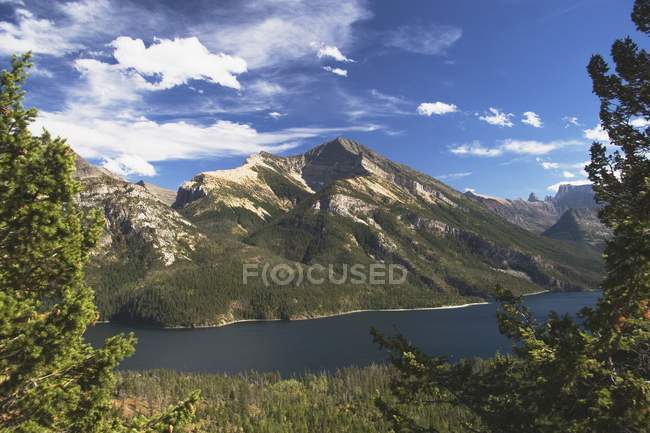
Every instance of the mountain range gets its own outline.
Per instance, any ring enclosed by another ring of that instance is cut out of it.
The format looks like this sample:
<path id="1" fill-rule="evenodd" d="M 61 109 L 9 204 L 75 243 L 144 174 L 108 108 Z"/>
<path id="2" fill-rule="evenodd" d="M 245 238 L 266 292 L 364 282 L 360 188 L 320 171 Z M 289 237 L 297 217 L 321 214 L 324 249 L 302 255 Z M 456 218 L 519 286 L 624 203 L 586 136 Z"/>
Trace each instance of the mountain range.
<path id="1" fill-rule="evenodd" d="M 611 236 L 611 232 L 598 220 L 598 211 L 600 206 L 596 203 L 591 185 L 582 185 L 576 186 L 568 184 L 560 185 L 556 196 L 548 196 L 543 201 L 538 199 L 532 192 L 527 200 L 519 199 L 514 200 L 498 198 L 477 194 L 470 191 L 465 193 L 468 197 L 482 204 L 503 218 L 514 224 L 533 232 L 557 239 L 584 242 L 598 249 L 602 249 L 607 239 Z"/>
<path id="2" fill-rule="evenodd" d="M 544 290 L 583 290 L 597 287 L 603 268 L 592 234 L 599 222 L 593 218 L 597 207 L 584 189 L 562 188 L 556 197 L 542 201 L 504 200 L 460 192 L 431 177 L 394 162 L 349 139 L 338 138 L 296 156 L 282 157 L 263 152 L 249 157 L 240 168 L 199 173 L 174 193 L 145 182 L 131 183 L 78 158 L 76 173 L 84 188 L 79 200 L 83 207 L 100 209 L 105 215 L 105 233 L 87 271 L 88 282 L 94 287 L 103 319 L 169 326 L 215 326 L 241 319 L 301 319 L 363 309 L 428 307 L 485 300 L 499 284 L 521 294 Z M 334 273 L 343 275 L 345 265 L 397 264 L 408 271 L 406 282 L 398 285 L 361 283 L 355 284 L 313 283 L 287 284 L 241 279 L 244 264 L 273 265 L 285 264 L 301 271 L 314 264 L 331 265 Z"/>

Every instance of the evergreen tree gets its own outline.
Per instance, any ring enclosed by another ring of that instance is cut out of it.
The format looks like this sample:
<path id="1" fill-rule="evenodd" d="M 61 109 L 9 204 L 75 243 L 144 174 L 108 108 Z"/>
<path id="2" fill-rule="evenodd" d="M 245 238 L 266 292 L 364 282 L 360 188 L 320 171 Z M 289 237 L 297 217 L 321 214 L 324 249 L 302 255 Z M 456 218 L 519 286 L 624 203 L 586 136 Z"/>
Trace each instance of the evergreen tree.
<path id="1" fill-rule="evenodd" d="M 102 227 L 98 213 L 87 215 L 81 212 L 74 201 L 80 187 L 73 179 L 74 155 L 63 139 L 51 137 L 45 130 L 40 136 L 32 136 L 28 128 L 36 116 L 36 109 L 24 109 L 22 87 L 31 63 L 29 54 L 12 58 L 11 71 L 3 70 L 0 79 L 0 430 L 8 432 L 70 432 L 169 431 L 187 421 L 193 410 L 196 395 L 166 413 L 152 419 L 134 418 L 127 422 L 114 416 L 111 406 L 114 379 L 112 371 L 124 357 L 133 353 L 134 336 L 109 338 L 101 349 L 94 349 L 84 341 L 83 333 L 97 319 L 92 290 L 83 283 L 83 267 Z"/>
<path id="2" fill-rule="evenodd" d="M 402 337 L 386 338 L 374 331 L 376 341 L 391 351 L 391 358 L 399 373 L 392 383 L 392 391 L 399 401 L 398 405 L 389 405 L 380 400 L 378 404 L 397 432 L 433 431 L 403 414 L 413 402 L 450 402 L 467 407 L 481 418 L 481 423 L 467 426 L 468 431 L 489 431 L 503 433 L 571 432 L 576 433 L 640 433 L 650 431 L 650 160 L 650 126 L 650 59 L 648 54 L 628 38 L 614 42 L 611 54 L 616 66 L 612 74 L 602 56 L 593 56 L 588 67 L 594 91 L 601 101 L 600 119 L 615 150 L 610 152 L 602 143 L 593 143 L 591 151 L 591 163 L 586 167 L 598 201 L 603 204 L 600 218 L 614 233 L 605 251 L 607 276 L 602 284 L 603 295 L 595 308 L 582 310 L 579 324 L 574 319 L 552 313 L 544 324 L 537 324 L 519 298 L 499 289 L 500 309 L 498 319 L 500 331 L 513 340 L 513 356 L 496 356 L 489 363 L 478 366 L 468 361 L 450 364 L 444 358 L 427 356 L 411 345 Z M 632 18 L 640 32 L 650 34 L 650 0 L 636 0 Z"/>

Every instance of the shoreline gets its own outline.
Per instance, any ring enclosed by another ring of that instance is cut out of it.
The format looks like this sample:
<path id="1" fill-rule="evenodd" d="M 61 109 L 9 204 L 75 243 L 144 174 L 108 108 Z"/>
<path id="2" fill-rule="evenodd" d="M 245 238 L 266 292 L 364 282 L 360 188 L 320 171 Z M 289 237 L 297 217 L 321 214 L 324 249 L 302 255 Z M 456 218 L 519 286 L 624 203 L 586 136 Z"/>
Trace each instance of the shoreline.
<path id="1" fill-rule="evenodd" d="M 457 309 L 489 304 L 492 302 L 485 301 L 481 302 L 477 302 L 453 305 L 446 305 L 434 307 L 400 308 L 372 309 L 367 309 L 353 310 L 311 317 L 304 317 L 292 319 L 239 319 L 219 324 L 188 326 L 155 326 L 139 325 L 147 328 L 167 330 L 180 330 L 203 329 L 220 328 L 235 325 L 242 323 L 267 322 L 288 322 L 312 320 L 316 320 L 369 312 L 396 312 L 419 311 L 444 310 L 449 309 Z M 550 290 L 543 290 L 535 292 L 522 294 L 522 297 L 534 296 L 551 292 Z M 109 321 L 102 321 L 97 324 L 107 324 L 112 323 Z"/>

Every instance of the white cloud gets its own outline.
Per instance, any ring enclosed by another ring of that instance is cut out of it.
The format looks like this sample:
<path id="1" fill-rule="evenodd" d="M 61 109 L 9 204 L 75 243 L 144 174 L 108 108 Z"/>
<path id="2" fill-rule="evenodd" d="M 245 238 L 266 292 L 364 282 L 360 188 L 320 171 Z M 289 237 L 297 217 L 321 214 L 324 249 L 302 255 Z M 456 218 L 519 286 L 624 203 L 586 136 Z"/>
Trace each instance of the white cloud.
<path id="1" fill-rule="evenodd" d="M 201 40 L 213 50 L 227 52 L 246 59 L 250 69 L 254 69 L 272 66 L 283 66 L 289 61 L 313 55 L 314 49 L 310 42 L 317 41 L 326 41 L 330 45 L 343 49 L 347 48 L 352 42 L 352 25 L 371 16 L 365 0 L 353 0 L 342 2 L 335 0 L 280 0 L 272 1 L 242 0 L 236 3 L 238 7 L 228 10 L 225 6 L 222 14 L 224 18 L 216 24 L 214 20 L 207 20 L 204 24 L 196 26 L 192 29 L 193 33 L 201 35 Z"/>
<path id="2" fill-rule="evenodd" d="M 593 128 L 589 129 L 583 130 L 585 138 L 592 141 L 607 143 L 609 142 L 609 137 L 607 132 L 603 129 L 602 125 L 599 124 Z"/>
<path id="3" fill-rule="evenodd" d="M 62 55 L 79 48 L 79 45 L 69 39 L 61 29 L 57 27 L 55 23 L 49 20 L 36 18 L 30 11 L 23 9 L 16 10 L 17 25 L 6 21 L 0 22 L 0 52 L 3 54 L 13 54 L 17 52 L 24 52 L 31 51 L 37 54 Z"/>
<path id="4" fill-rule="evenodd" d="M 286 115 L 286 114 L 275 111 L 268 113 L 269 117 L 270 117 L 274 119 L 277 119 Z"/>
<path id="5" fill-rule="evenodd" d="M 523 113 L 522 123 L 527 124 L 533 127 L 537 128 L 541 128 L 543 125 L 543 123 L 539 115 L 534 112 L 530 111 L 526 111 L 528 112 Z"/>
<path id="6" fill-rule="evenodd" d="M 70 96 L 78 102 L 88 106 L 104 107 L 119 102 L 132 102 L 140 99 L 139 92 L 150 88 L 150 84 L 141 76 L 133 71 L 124 70 L 118 65 L 105 63 L 94 59 L 77 59 L 73 65 L 85 79 L 84 83 L 73 88 Z"/>
<path id="7" fill-rule="evenodd" d="M 0 53 L 7 54 L 31 51 L 36 54 L 42 54 L 56 56 L 61 56 L 79 49 L 83 48 L 83 40 L 104 31 L 106 27 L 106 23 L 110 16 L 110 8 L 107 0 L 82 0 L 74 2 L 55 3 L 51 6 L 53 11 L 58 12 L 57 21 L 37 17 L 31 12 L 23 7 L 23 2 L 10 2 L 19 6 L 15 10 L 15 23 L 7 21 L 0 21 Z"/>
<path id="8" fill-rule="evenodd" d="M 329 66 L 324 66 L 323 68 L 324 70 L 343 77 L 347 77 L 348 71 L 344 69 L 338 68 L 333 68 Z"/>
<path id="9" fill-rule="evenodd" d="M 565 123 L 565 128 L 568 128 L 572 126 L 581 126 L 583 125 L 579 123 L 579 119 L 577 117 L 573 116 L 566 116 L 562 119 Z"/>
<path id="10" fill-rule="evenodd" d="M 575 178 L 576 176 L 575 174 L 569 171 L 566 170 L 562 172 L 562 177 L 567 178 Z"/>
<path id="11" fill-rule="evenodd" d="M 581 144 L 581 142 L 575 141 L 560 141 L 542 142 L 534 140 L 517 140 L 507 139 L 502 142 L 500 149 L 517 154 L 543 155 L 549 153 L 552 151 L 568 145 L 572 145 Z"/>
<path id="12" fill-rule="evenodd" d="M 453 26 L 443 25 L 417 26 L 411 25 L 400 27 L 389 33 L 386 42 L 387 46 L 399 48 L 416 53 L 428 55 L 435 55 L 444 53 L 450 47 L 462 37 L 462 29 Z"/>
<path id="13" fill-rule="evenodd" d="M 116 158 L 109 158 L 105 157 L 102 166 L 112 172 L 122 176 L 128 176 L 133 174 L 147 176 L 154 176 L 157 174 L 153 165 L 136 155 L 123 154 Z"/>
<path id="14" fill-rule="evenodd" d="M 450 113 L 458 112 L 458 108 L 455 104 L 450 104 L 438 101 L 433 103 L 429 102 L 421 103 L 417 108 L 417 113 L 421 115 L 430 116 L 434 114 L 437 115 L 442 115 Z"/>
<path id="15" fill-rule="evenodd" d="M 343 105 L 343 112 L 356 122 L 359 118 L 370 117 L 390 117 L 406 115 L 413 115 L 412 107 L 413 103 L 401 97 L 384 93 L 376 89 L 371 89 L 368 93 L 369 98 L 364 94 L 353 93 L 341 88 L 335 89 L 338 98 Z M 384 129 L 384 133 L 390 133 L 388 129 Z"/>
<path id="16" fill-rule="evenodd" d="M 558 191 L 560 186 L 565 185 L 581 186 L 582 185 L 590 185 L 591 183 L 590 181 L 585 179 L 586 180 L 567 181 L 559 182 L 554 184 L 547 187 L 547 190 L 551 192 L 556 192 Z"/>
<path id="17" fill-rule="evenodd" d="M 499 148 L 487 148 L 481 145 L 479 141 L 474 141 L 474 142 L 453 147 L 449 150 L 454 154 L 459 155 L 467 155 L 485 157 L 494 157 L 499 156 L 503 154 L 503 150 Z"/>
<path id="18" fill-rule="evenodd" d="M 250 90 L 254 93 L 262 96 L 267 97 L 279 95 L 284 93 L 287 91 L 284 87 L 279 84 L 265 80 L 260 79 L 255 81 L 246 87 L 246 90 Z"/>
<path id="19" fill-rule="evenodd" d="M 574 140 L 559 140 L 548 142 L 543 142 L 532 140 L 519 140 L 507 139 L 502 141 L 495 147 L 485 147 L 477 141 L 467 144 L 456 146 L 450 149 L 452 153 L 459 155 L 468 155 L 484 157 L 497 157 L 507 153 L 522 155 L 543 155 L 567 146 L 584 144 L 580 141 Z"/>
<path id="20" fill-rule="evenodd" d="M 589 161 L 583 161 L 572 163 L 565 163 L 555 162 L 544 160 L 540 158 L 537 158 L 537 162 L 546 170 L 560 170 L 558 169 L 567 170 L 580 170 L 584 171 L 585 166 L 591 162 Z"/>
<path id="21" fill-rule="evenodd" d="M 479 119 L 488 123 L 492 125 L 503 127 L 513 127 L 514 125 L 510 118 L 514 116 L 514 114 L 502 112 L 495 108 L 490 107 L 489 110 L 492 114 L 490 115 L 486 114 L 482 116 L 479 116 Z"/>
<path id="22" fill-rule="evenodd" d="M 645 128 L 650 127 L 650 119 L 640 118 L 635 118 L 630 121 L 630 125 L 636 128 L 644 129 Z"/>
<path id="23" fill-rule="evenodd" d="M 74 108 L 58 113 L 42 112 L 30 128 L 34 134 L 39 134 L 44 127 L 54 135 L 66 137 L 71 146 L 83 157 L 94 159 L 103 159 L 114 171 L 125 173 L 129 172 L 143 174 L 153 172 L 151 167 L 144 164 L 159 161 L 235 155 L 245 155 L 260 151 L 276 152 L 298 146 L 303 140 L 335 135 L 345 132 L 361 131 L 366 132 L 378 129 L 375 125 L 363 125 L 335 128 L 291 128 L 270 132 L 259 132 L 250 125 L 222 120 L 206 125 L 193 124 L 184 121 L 156 122 L 145 118 L 135 119 L 112 117 L 110 113 L 100 117 Z"/>
<path id="24" fill-rule="evenodd" d="M 328 57 L 340 62 L 355 62 L 351 59 L 342 54 L 338 47 L 334 46 L 326 45 L 322 45 L 318 48 L 317 55 L 318 58 Z M 318 45 L 312 42 L 311 46 L 317 47 Z"/>
<path id="25" fill-rule="evenodd" d="M 49 69 L 41 67 L 33 62 L 31 69 L 30 67 L 30 75 L 35 75 L 44 77 L 49 78 L 51 78 L 55 75 Z"/>
<path id="26" fill-rule="evenodd" d="M 235 75 L 247 72 L 247 66 L 244 59 L 221 53 L 213 54 L 195 37 L 186 38 L 166 39 L 157 39 L 147 48 L 141 39 L 134 39 L 122 36 L 114 40 L 111 45 L 115 50 L 113 55 L 121 67 L 134 70 L 144 77 L 157 77 L 159 81 L 151 85 L 151 89 L 167 89 L 184 84 L 191 79 L 204 80 L 227 87 L 237 89 L 241 87 Z"/>
<path id="27" fill-rule="evenodd" d="M 555 162 L 541 161 L 540 162 L 540 163 L 545 170 L 558 169 L 560 168 L 560 164 Z"/>
<path id="28" fill-rule="evenodd" d="M 441 180 L 450 179 L 458 179 L 466 177 L 472 175 L 472 172 L 461 172 L 457 173 L 451 173 L 443 175 L 437 176 L 436 177 L 436 178 Z"/>

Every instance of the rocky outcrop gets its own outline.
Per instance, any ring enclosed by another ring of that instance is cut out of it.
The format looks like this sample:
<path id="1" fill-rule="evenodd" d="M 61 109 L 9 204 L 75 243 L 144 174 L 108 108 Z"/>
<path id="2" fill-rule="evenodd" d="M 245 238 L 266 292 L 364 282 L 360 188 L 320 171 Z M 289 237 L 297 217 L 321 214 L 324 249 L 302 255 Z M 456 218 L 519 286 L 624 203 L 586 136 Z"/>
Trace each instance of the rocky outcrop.
<path id="1" fill-rule="evenodd" d="M 135 183 L 154 195 L 164 203 L 170 206 L 176 201 L 176 197 L 177 193 L 173 190 L 167 189 L 151 183 L 141 180 Z"/>
<path id="2" fill-rule="evenodd" d="M 83 208 L 100 210 L 104 216 L 105 228 L 97 254 L 110 255 L 112 251 L 111 247 L 118 244 L 124 244 L 144 254 L 152 254 L 164 264 L 168 266 L 180 259 L 187 259 L 201 236 L 193 225 L 170 207 L 167 203 L 145 186 L 128 182 L 104 169 L 93 166 L 79 156 L 76 162 L 75 177 L 82 183 L 82 191 L 79 195 L 78 202 Z"/>

